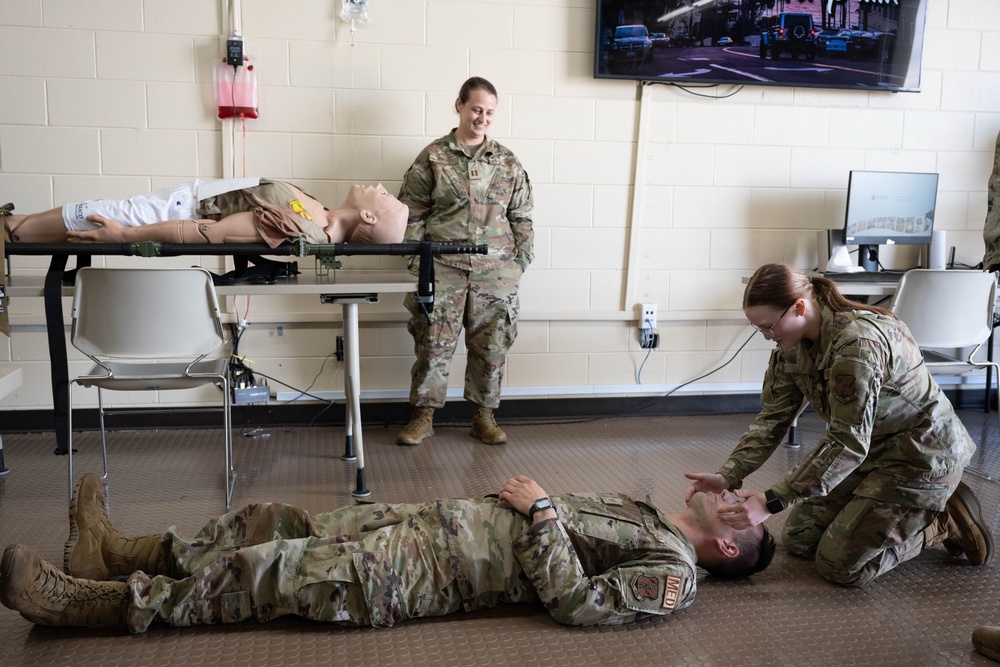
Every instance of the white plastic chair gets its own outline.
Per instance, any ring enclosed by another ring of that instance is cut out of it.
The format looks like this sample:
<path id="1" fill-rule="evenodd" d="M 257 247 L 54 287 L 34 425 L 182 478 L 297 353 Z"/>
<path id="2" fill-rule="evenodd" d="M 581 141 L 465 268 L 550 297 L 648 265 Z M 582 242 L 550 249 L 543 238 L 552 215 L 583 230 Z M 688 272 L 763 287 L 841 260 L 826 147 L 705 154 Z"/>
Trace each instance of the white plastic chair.
<path id="1" fill-rule="evenodd" d="M 85 387 L 97 387 L 100 426 L 104 461 L 104 477 L 109 476 L 103 394 L 104 389 L 130 392 L 188 389 L 207 384 L 217 384 L 222 390 L 226 510 L 230 509 L 237 474 L 234 469 L 228 370 L 228 358 L 204 359 L 226 342 L 216 294 L 209 271 L 198 268 L 87 268 L 79 269 L 76 277 L 72 316 L 71 343 L 96 363 L 86 375 L 74 378 L 70 381 Z M 71 422 L 68 455 L 70 499 L 74 489 Z"/>
<path id="2" fill-rule="evenodd" d="M 890 309 L 905 322 L 922 351 L 928 369 L 935 374 L 959 375 L 980 369 L 993 368 L 1000 371 L 1000 364 L 988 360 L 978 361 L 973 357 L 989 339 L 992 331 L 997 287 L 997 274 L 971 270 L 945 270 L 915 269 L 905 273 L 899 281 Z M 986 407 L 989 411 L 991 397 L 986 396 Z M 972 348 L 968 355 L 962 355 L 961 350 Z"/>

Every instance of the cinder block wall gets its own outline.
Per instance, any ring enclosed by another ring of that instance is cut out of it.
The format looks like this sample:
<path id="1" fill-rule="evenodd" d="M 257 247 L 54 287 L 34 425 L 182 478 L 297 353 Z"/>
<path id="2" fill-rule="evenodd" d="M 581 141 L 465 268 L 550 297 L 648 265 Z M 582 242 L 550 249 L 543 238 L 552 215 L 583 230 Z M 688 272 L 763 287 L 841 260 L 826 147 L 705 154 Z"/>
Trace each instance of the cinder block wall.
<path id="1" fill-rule="evenodd" d="M 765 261 L 789 261 L 810 269 L 817 265 L 816 231 L 841 226 L 850 169 L 938 171 L 941 175 L 937 226 L 947 230 L 959 263 L 980 262 L 987 186 L 1000 119 L 1000 5 L 993 0 L 934 0 L 930 5 L 921 94 L 748 87 L 729 97 L 696 97 L 674 88 L 593 79 L 594 0 L 398 0 L 371 2 L 371 20 L 352 35 L 337 2 L 242 0 L 241 29 L 260 74 L 260 118 L 234 127 L 216 118 L 211 69 L 229 31 L 222 0 L 0 0 L 0 198 L 28 212 L 82 199 L 132 194 L 194 177 L 252 174 L 291 179 L 333 206 L 342 199 L 350 182 L 382 182 L 393 191 L 420 148 L 455 125 L 452 102 L 462 81 L 472 74 L 489 78 L 501 93 L 492 135 L 517 152 L 535 185 L 537 258 L 523 279 L 521 334 L 509 358 L 506 382 L 510 397 L 660 393 L 722 364 L 751 333 L 739 310 L 741 278 Z M 343 369 L 331 355 L 337 310 L 312 299 L 230 299 L 228 308 L 251 322 L 240 347 L 258 370 L 299 388 L 334 389 L 342 385 Z M 368 397 L 405 399 L 412 353 L 400 297 L 362 309 L 362 386 Z M 3 403 L 14 410 L 52 406 L 40 298 L 12 302 L 13 338 L 0 341 L 0 361 L 24 367 L 25 385 Z M 731 364 L 688 390 L 756 392 L 770 345 L 755 339 Z M 644 301 L 658 304 L 661 347 L 647 357 L 637 344 L 637 307 Z M 399 258 L 347 258 L 351 270 L 403 267 Z M 43 272 L 44 259 L 15 258 L 14 274 Z M 168 262 L 223 268 L 215 258 L 180 258 Z M 461 349 L 451 375 L 460 394 L 464 362 Z M 640 104 L 647 105 L 644 145 L 637 145 Z M 162 401 L 199 402 L 206 394 L 164 395 Z M 71 353 L 71 371 L 83 370 L 84 360 Z M 76 405 L 94 404 L 93 394 L 79 395 Z"/>

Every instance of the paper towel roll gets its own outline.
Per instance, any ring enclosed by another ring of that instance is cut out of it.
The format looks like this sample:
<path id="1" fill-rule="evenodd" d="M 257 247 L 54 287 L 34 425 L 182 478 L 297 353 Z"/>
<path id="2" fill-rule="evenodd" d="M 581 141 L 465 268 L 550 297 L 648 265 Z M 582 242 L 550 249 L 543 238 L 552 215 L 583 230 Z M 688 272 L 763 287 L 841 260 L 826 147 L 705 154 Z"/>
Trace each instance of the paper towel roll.
<path id="1" fill-rule="evenodd" d="M 935 230 L 932 234 L 932 239 L 929 250 L 929 269 L 943 269 L 947 268 L 947 243 L 946 232 L 943 230 Z"/>

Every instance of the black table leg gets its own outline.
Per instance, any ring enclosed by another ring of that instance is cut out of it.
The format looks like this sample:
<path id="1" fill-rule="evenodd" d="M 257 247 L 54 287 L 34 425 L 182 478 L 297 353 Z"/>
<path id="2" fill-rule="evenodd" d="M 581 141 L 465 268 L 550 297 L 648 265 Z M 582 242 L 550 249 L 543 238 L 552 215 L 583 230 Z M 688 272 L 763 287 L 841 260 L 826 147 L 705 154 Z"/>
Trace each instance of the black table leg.
<path id="1" fill-rule="evenodd" d="M 62 303 L 62 283 L 68 255 L 52 255 L 44 286 L 44 303 L 50 360 L 56 442 L 57 447 L 54 453 L 58 455 L 66 455 L 69 439 L 69 398 L 68 363 Z"/>

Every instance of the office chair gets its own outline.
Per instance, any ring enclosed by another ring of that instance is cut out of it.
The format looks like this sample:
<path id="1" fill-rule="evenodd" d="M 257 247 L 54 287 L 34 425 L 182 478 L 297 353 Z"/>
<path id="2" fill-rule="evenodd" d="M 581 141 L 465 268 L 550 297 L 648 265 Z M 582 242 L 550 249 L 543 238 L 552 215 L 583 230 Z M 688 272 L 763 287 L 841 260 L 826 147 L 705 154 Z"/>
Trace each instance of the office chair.
<path id="1" fill-rule="evenodd" d="M 103 390 L 148 391 L 188 389 L 207 384 L 218 385 L 222 392 L 226 511 L 230 509 L 237 474 L 234 469 L 228 370 L 228 358 L 204 359 L 226 342 L 217 298 L 210 272 L 199 268 L 86 268 L 77 272 L 72 312 L 71 343 L 95 364 L 86 375 L 73 378 L 71 382 L 86 387 L 97 387 L 105 479 L 109 473 Z M 73 468 L 72 426 L 70 422 L 68 451 L 69 493 L 71 499 L 74 485 Z"/>
<path id="2" fill-rule="evenodd" d="M 946 270 L 914 269 L 904 274 L 898 284 L 890 309 L 906 323 L 922 351 L 928 369 L 934 374 L 963 374 L 979 369 L 993 368 L 1000 371 L 1000 365 L 991 360 L 977 361 L 973 357 L 989 339 L 992 331 L 997 285 L 997 274 L 971 270 Z M 991 397 L 986 396 L 986 407 L 988 412 Z M 968 356 L 960 352 L 969 348 Z"/>

